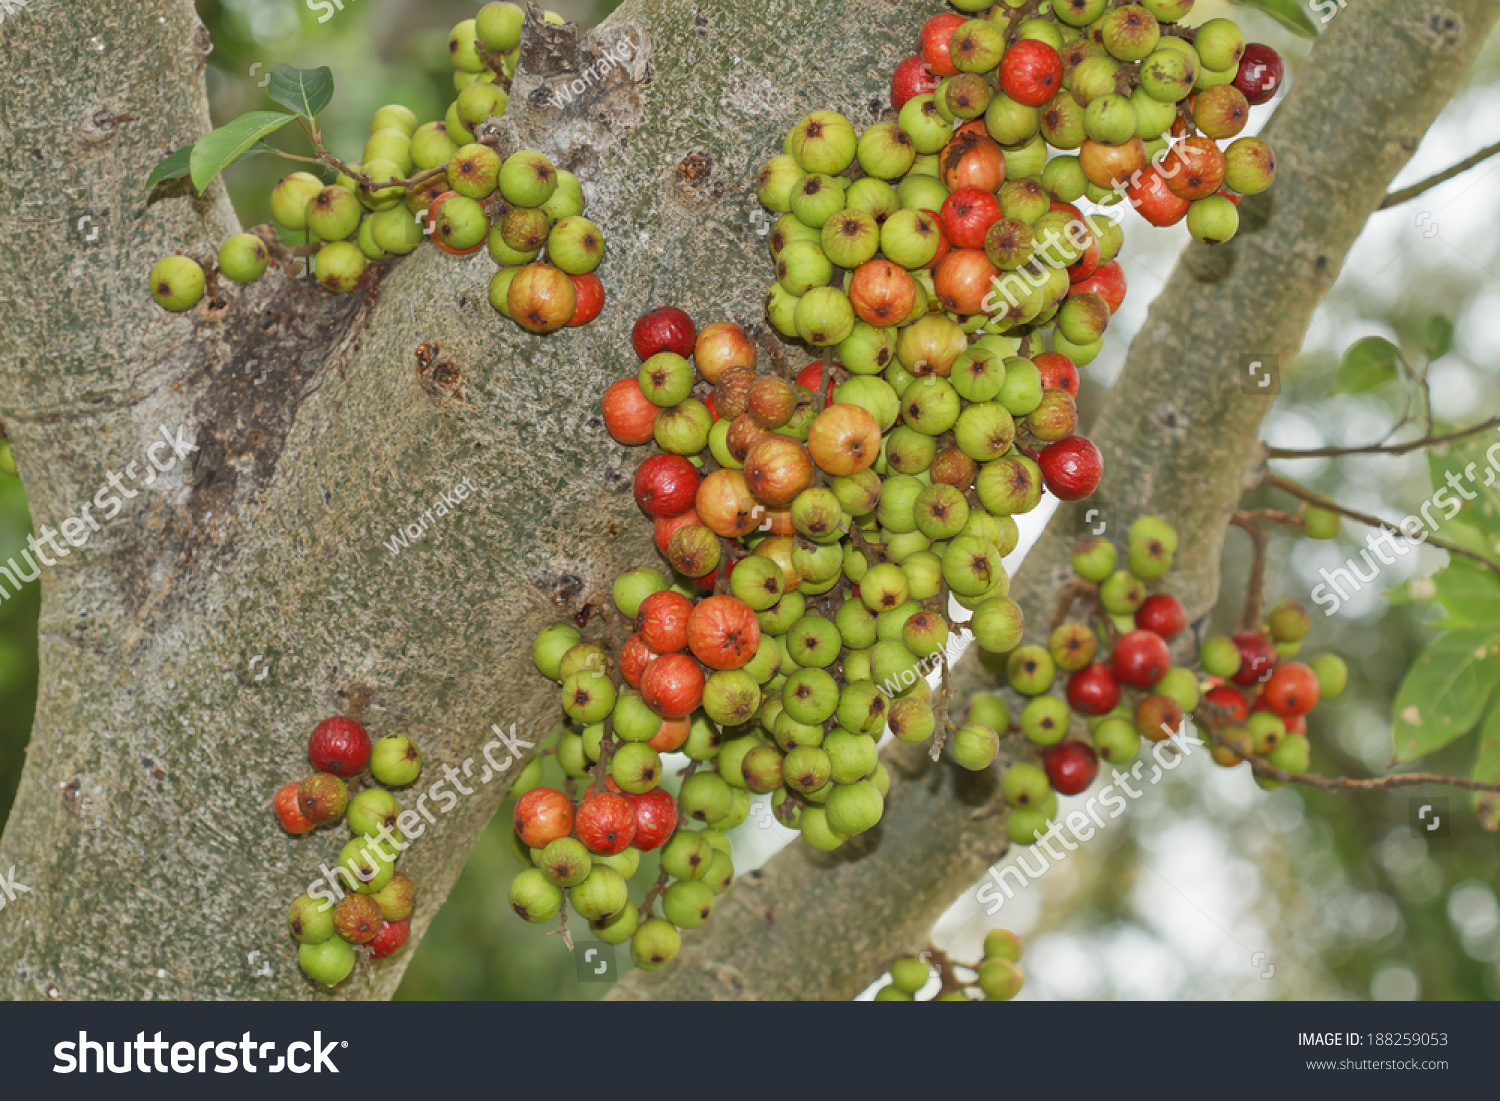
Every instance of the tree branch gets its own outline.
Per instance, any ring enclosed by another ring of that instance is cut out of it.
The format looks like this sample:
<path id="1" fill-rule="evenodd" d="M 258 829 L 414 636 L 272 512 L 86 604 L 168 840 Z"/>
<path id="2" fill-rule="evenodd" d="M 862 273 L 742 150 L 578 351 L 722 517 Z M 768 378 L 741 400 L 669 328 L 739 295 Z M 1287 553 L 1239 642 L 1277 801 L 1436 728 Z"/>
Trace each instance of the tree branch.
<path id="1" fill-rule="evenodd" d="M 1421 437 L 1398 444 L 1380 443 L 1354 447 L 1330 447 L 1310 449 L 1265 448 L 1266 459 L 1295 459 L 1330 458 L 1364 454 L 1376 454 L 1401 455 L 1416 450 L 1424 450 L 1462 439 L 1496 428 L 1500 428 L 1500 415 L 1475 425 L 1449 433 L 1435 435 L 1430 432 L 1424 433 Z"/>
<path id="2" fill-rule="evenodd" d="M 1429 178 L 1411 186 L 1388 195 L 1381 203 L 1379 209 L 1384 210 L 1402 204 L 1451 179 L 1467 171 L 1500 152 L 1500 143 L 1496 143 L 1474 154 L 1468 158 Z"/>
<path id="3" fill-rule="evenodd" d="M 1482 782 L 1470 778 L 1432 773 L 1402 773 L 1370 778 L 1330 777 L 1313 773 L 1295 772 L 1277 768 L 1268 760 L 1253 753 L 1245 753 L 1217 732 L 1214 723 L 1207 723 L 1212 743 L 1232 750 L 1251 766 L 1256 775 L 1287 783 L 1294 783 L 1315 788 L 1330 793 L 1354 791 L 1378 791 L 1427 784 L 1456 787 L 1467 790 L 1485 792 L 1500 792 L 1500 782 Z"/>
<path id="4" fill-rule="evenodd" d="M 1367 526 L 1375 527 L 1405 537 L 1399 526 L 1375 516 L 1342 505 L 1295 482 L 1271 472 L 1267 468 L 1262 477 L 1261 484 L 1268 487 L 1278 489 L 1317 507 L 1347 517 Z M 1500 573 L 1500 564 L 1493 561 L 1478 553 L 1428 533 L 1422 541 L 1433 546 L 1482 565 L 1496 573 Z"/>

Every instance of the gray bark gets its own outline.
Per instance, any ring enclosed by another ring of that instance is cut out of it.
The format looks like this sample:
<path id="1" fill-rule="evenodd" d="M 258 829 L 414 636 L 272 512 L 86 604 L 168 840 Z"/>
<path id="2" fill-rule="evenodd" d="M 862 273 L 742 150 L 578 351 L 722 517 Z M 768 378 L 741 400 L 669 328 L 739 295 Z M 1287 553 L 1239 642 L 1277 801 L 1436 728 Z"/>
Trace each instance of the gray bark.
<path id="1" fill-rule="evenodd" d="M 1332 286 L 1357 235 L 1460 82 L 1500 14 L 1496 0 L 1371 0 L 1345 9 L 1324 31 L 1264 134 L 1279 155 L 1279 178 L 1271 191 L 1241 203 L 1242 231 L 1228 246 L 1189 246 L 1153 307 L 1090 434 L 1105 456 L 1105 477 L 1093 505 L 1117 528 L 1145 511 L 1166 517 L 1181 533 L 1171 587 L 1195 619 L 1214 607 L 1227 520 L 1259 460 L 1258 431 L 1272 399 L 1246 390 L 1250 360 L 1286 367 L 1300 345 L 1317 304 Z M 796 844 L 723 900 L 705 931 L 688 937 L 676 968 L 629 975 L 609 996 L 623 998 L 848 998 L 866 986 L 892 958 L 922 949 L 935 920 L 1006 848 L 1000 818 L 973 816 L 990 781 L 921 763 L 917 778 L 896 778 L 883 822 L 828 874 L 825 859 Z M 1026 559 L 1011 588 L 1028 615 L 1028 641 L 1044 641 L 1076 531 L 1075 512 L 1063 507 Z M 956 715 L 971 692 L 995 687 L 995 676 L 971 650 L 953 677 Z"/>

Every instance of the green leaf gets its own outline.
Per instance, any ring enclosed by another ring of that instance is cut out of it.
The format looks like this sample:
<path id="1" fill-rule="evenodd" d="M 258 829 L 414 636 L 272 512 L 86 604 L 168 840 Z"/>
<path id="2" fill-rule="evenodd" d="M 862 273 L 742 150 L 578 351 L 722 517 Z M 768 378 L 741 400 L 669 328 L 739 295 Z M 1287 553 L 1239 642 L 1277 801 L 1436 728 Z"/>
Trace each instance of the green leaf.
<path id="1" fill-rule="evenodd" d="M 268 93 L 271 99 L 310 121 L 329 104 L 333 94 L 334 86 L 332 72 L 327 66 L 309 70 L 296 69 L 284 63 L 277 63 L 269 75 Z"/>
<path id="2" fill-rule="evenodd" d="M 1443 538 L 1457 547 L 1471 551 L 1500 565 L 1500 540 L 1496 536 L 1487 534 L 1479 528 L 1459 519 L 1446 522 L 1442 528 Z"/>
<path id="3" fill-rule="evenodd" d="M 1439 313 L 1429 318 L 1426 324 L 1424 335 L 1424 350 L 1430 362 L 1443 358 L 1451 349 L 1454 329 L 1453 324 L 1448 318 Z"/>
<path id="4" fill-rule="evenodd" d="M 200 139 L 190 153 L 191 179 L 200 192 L 228 165 L 240 157 L 254 150 L 261 139 L 293 120 L 295 116 L 277 112 L 258 111 L 244 114 Z"/>
<path id="5" fill-rule="evenodd" d="M 1396 379 L 1398 364 L 1403 362 L 1400 351 L 1395 345 L 1381 337 L 1367 337 L 1355 343 L 1345 354 L 1338 374 L 1335 392 L 1341 394 L 1360 394 L 1374 390 Z"/>
<path id="6" fill-rule="evenodd" d="M 1432 578 L 1434 590 L 1433 599 L 1448 612 L 1447 620 L 1438 625 L 1443 628 L 1478 627 L 1494 630 L 1500 629 L 1500 574 L 1470 560 L 1455 558 Z"/>
<path id="7" fill-rule="evenodd" d="M 1236 2 L 1259 9 L 1265 12 L 1291 31 L 1304 37 L 1312 38 L 1318 34 L 1318 29 L 1302 8 L 1298 0 L 1236 0 Z"/>
<path id="8" fill-rule="evenodd" d="M 188 174 L 190 166 L 190 156 L 194 147 L 190 144 L 170 154 L 157 164 L 151 173 L 141 194 L 143 195 L 158 183 L 166 180 L 179 178 Z M 263 141 L 258 141 L 241 155 L 239 159 L 264 153 L 278 152 L 274 147 Z"/>
<path id="9" fill-rule="evenodd" d="M 144 187 L 148 191 L 158 183 L 170 179 L 180 178 L 188 173 L 190 156 L 194 147 L 190 145 L 181 148 L 166 156 L 153 168 Z"/>
<path id="10" fill-rule="evenodd" d="M 1434 493 L 1429 506 L 1422 506 L 1438 526 L 1437 532 L 1447 538 L 1450 528 L 1462 523 L 1478 533 L 1478 539 L 1465 545 L 1500 561 L 1500 472 L 1488 456 L 1500 437 L 1487 432 L 1465 438 L 1428 450 L 1429 467 Z M 1440 426 L 1435 430 L 1440 434 L 1453 430 L 1451 426 Z M 1500 465 L 1500 449 L 1495 454 L 1495 463 Z"/>
<path id="11" fill-rule="evenodd" d="M 1449 632 L 1433 641 L 1414 662 L 1399 687 L 1393 707 L 1394 763 L 1406 763 L 1442 748 L 1470 730 L 1480 718 L 1500 671 L 1500 657 L 1496 656 L 1494 630 L 1467 629 Z"/>
<path id="12" fill-rule="evenodd" d="M 1500 697 L 1497 697 L 1480 729 L 1478 750 L 1470 778 L 1487 783 L 1500 782 Z M 1472 806 L 1483 827 L 1489 830 L 1500 830 L 1500 794 L 1489 792 L 1474 792 L 1472 798 Z"/>

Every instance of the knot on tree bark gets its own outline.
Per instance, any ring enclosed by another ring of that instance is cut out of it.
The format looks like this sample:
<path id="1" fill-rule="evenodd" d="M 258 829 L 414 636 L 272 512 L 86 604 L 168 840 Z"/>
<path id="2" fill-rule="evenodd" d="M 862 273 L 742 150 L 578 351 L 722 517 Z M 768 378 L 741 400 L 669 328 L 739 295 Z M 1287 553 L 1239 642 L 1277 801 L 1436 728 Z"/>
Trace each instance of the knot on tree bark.
<path id="1" fill-rule="evenodd" d="M 530 3 L 521 41 L 521 56 L 512 85 L 511 105 L 505 116 L 514 134 L 547 135 L 545 144 L 559 164 L 583 178 L 599 160 L 602 150 L 617 143 L 645 118 L 640 88 L 650 81 L 651 38 L 644 27 L 634 21 L 613 19 L 580 38 L 576 25 L 545 24 L 539 7 Z"/>

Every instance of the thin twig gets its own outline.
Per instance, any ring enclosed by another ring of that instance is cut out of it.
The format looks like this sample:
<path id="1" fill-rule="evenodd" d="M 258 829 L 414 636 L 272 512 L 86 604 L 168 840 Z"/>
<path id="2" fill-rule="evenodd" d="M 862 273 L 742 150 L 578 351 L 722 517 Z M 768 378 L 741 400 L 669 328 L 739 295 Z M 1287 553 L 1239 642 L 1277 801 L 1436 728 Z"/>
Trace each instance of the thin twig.
<path id="1" fill-rule="evenodd" d="M 1101 598 L 1096 595 L 1092 603 L 1092 610 L 1098 618 L 1106 642 L 1112 647 L 1119 638 L 1119 632 L 1115 626 L 1113 616 L 1104 605 Z"/>
<path id="2" fill-rule="evenodd" d="M 604 718 L 598 758 L 593 769 L 592 794 L 600 794 L 606 790 L 606 779 L 617 743 L 613 730 L 611 714 Z M 614 617 L 605 616 L 605 645 L 607 652 L 618 655 L 619 649 L 614 636 Z M 617 694 L 621 685 L 616 664 L 607 660 L 609 682 Z M 614 605 L 611 599 L 608 606 L 613 609 Z"/>
<path id="3" fill-rule="evenodd" d="M 1500 143 L 1496 143 L 1476 153 L 1446 170 L 1407 188 L 1388 194 L 1377 209 L 1381 210 L 1388 209 L 1406 202 L 1474 167 L 1485 160 L 1500 152 Z"/>
<path id="4" fill-rule="evenodd" d="M 1303 529 L 1305 525 L 1301 517 L 1283 510 L 1264 508 L 1266 509 L 1239 510 L 1237 514 L 1257 522 L 1265 522 L 1272 523 L 1292 529 Z"/>
<path id="5" fill-rule="evenodd" d="M 656 900 L 666 888 L 669 878 L 668 871 L 664 867 L 659 870 L 658 876 L 647 893 L 640 907 L 640 913 L 648 917 L 654 916 L 653 908 Z"/>
<path id="6" fill-rule="evenodd" d="M 508 93 L 512 85 L 512 77 L 505 74 L 503 64 L 503 54 L 489 50 L 476 39 L 475 43 L 476 51 L 488 70 L 496 76 L 492 82 L 501 87 Z"/>
<path id="7" fill-rule="evenodd" d="M 930 962 L 938 967 L 941 986 L 934 999 L 940 998 L 949 993 L 960 991 L 971 984 L 959 979 L 956 973 L 956 968 L 961 968 L 977 973 L 977 966 L 952 959 L 944 951 L 929 945 L 927 956 Z"/>
<path id="8" fill-rule="evenodd" d="M 1433 447 L 1481 433 L 1493 428 L 1500 428 L 1500 417 L 1492 417 L 1484 422 L 1450 433 L 1435 436 L 1429 433 L 1420 438 L 1393 445 L 1383 443 L 1354 447 L 1331 447 L 1308 449 L 1267 448 L 1265 454 L 1268 459 L 1330 458 L 1363 454 L 1379 454 L 1400 455 L 1411 451 Z"/>
<path id="9" fill-rule="evenodd" d="M 1314 787 L 1329 793 L 1345 791 L 1377 791 L 1424 784 L 1451 786 L 1473 791 L 1488 792 L 1500 792 L 1500 782 L 1484 782 L 1462 777 L 1430 773 L 1403 773 L 1371 778 L 1329 777 L 1311 773 L 1294 772 L 1276 768 L 1268 760 L 1253 753 L 1246 753 L 1217 732 L 1217 722 L 1209 721 L 1207 725 L 1210 737 L 1214 744 L 1224 746 L 1249 763 L 1256 774 L 1280 781 Z"/>
<path id="10" fill-rule="evenodd" d="M 942 750 L 952 726 L 948 711 L 948 706 L 950 693 L 949 672 L 946 647 L 940 653 L 940 662 L 941 678 L 938 705 L 935 711 L 935 733 L 932 747 L 930 751 L 930 759 L 936 763 L 940 758 Z"/>
<path id="11" fill-rule="evenodd" d="M 360 190 L 370 192 L 398 187 L 408 189 L 418 188 L 429 181 L 446 174 L 448 166 L 447 162 L 422 171 L 409 178 L 376 181 L 360 170 L 354 168 L 337 156 L 326 150 L 321 150 L 318 159 L 321 163 L 336 169 L 356 182 Z"/>
<path id="12" fill-rule="evenodd" d="M 559 912 L 560 918 L 558 927 L 547 931 L 547 935 L 561 935 L 569 952 L 573 951 L 574 945 L 568 925 L 568 910 L 570 902 L 570 891 L 565 889 L 563 893 L 563 901 Z"/>
<path id="13" fill-rule="evenodd" d="M 1341 505 L 1290 480 L 1274 474 L 1267 470 L 1262 476 L 1261 484 L 1268 487 L 1280 489 L 1323 510 L 1334 512 L 1368 526 L 1375 527 L 1408 538 L 1397 525 L 1368 514 Z M 1422 541 L 1450 553 L 1473 561 L 1500 575 L 1500 563 L 1495 562 L 1476 552 L 1429 534 Z"/>
<path id="14" fill-rule="evenodd" d="M 593 780 L 590 790 L 592 794 L 600 794 L 606 790 L 606 778 L 609 774 L 610 764 L 616 745 L 616 740 L 613 735 L 611 717 L 606 716 L 600 743 L 599 757 L 593 768 Z"/>
<path id="15" fill-rule="evenodd" d="M 1066 619 L 1075 601 L 1082 599 L 1088 601 L 1096 597 L 1098 592 L 1098 584 L 1076 577 L 1060 589 L 1056 610 L 1048 628 L 1049 637 Z"/>
<path id="16" fill-rule="evenodd" d="M 1409 384 L 1403 387 L 1403 407 L 1398 419 L 1378 442 L 1381 445 L 1385 445 L 1406 425 L 1410 422 L 1413 397 L 1413 385 Z M 1397 356 L 1399 373 L 1409 378 L 1410 382 L 1422 388 L 1424 393 L 1424 409 L 1430 413 L 1430 395 L 1427 391 L 1424 380 L 1407 364 L 1404 358 Z"/>
<path id="17" fill-rule="evenodd" d="M 871 543 L 864 535 L 857 522 L 851 522 L 848 531 L 852 541 L 857 548 L 873 558 L 869 564 L 872 566 L 885 562 L 885 543 Z"/>
<path id="18" fill-rule="evenodd" d="M 826 358 L 822 361 L 816 386 L 816 390 L 812 397 L 812 406 L 815 414 L 821 414 L 826 407 L 834 371 L 838 364 L 836 348 L 830 347 Z"/>
<path id="19" fill-rule="evenodd" d="M 1251 539 L 1253 555 L 1246 587 L 1246 595 L 1239 622 L 1239 631 L 1252 631 L 1258 629 L 1260 622 L 1260 609 L 1263 602 L 1268 538 L 1264 530 L 1245 513 L 1237 512 L 1231 516 L 1231 524 L 1245 530 Z"/>
<path id="20" fill-rule="evenodd" d="M 1020 6 L 1020 9 L 1012 14 L 1011 21 L 1006 32 L 1006 44 L 1007 48 L 1015 44 L 1019 36 L 1021 24 L 1029 19 L 1040 15 L 1043 0 L 1026 0 L 1025 4 Z"/>

